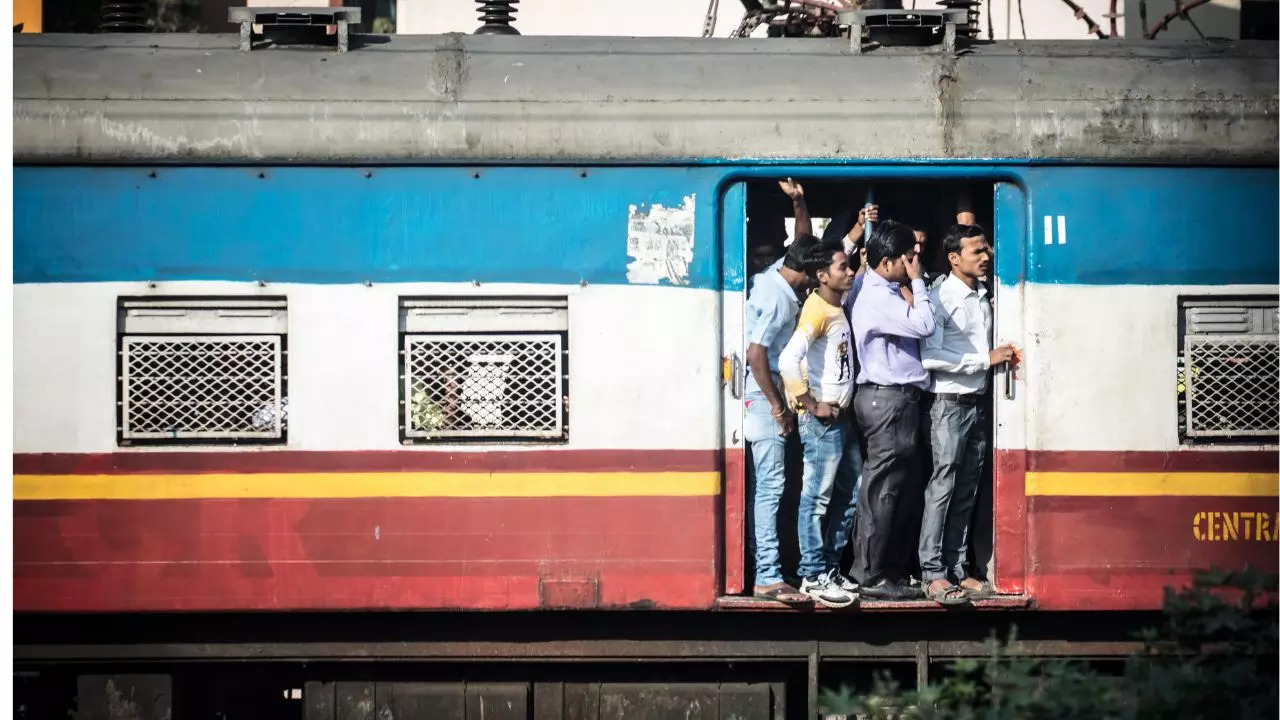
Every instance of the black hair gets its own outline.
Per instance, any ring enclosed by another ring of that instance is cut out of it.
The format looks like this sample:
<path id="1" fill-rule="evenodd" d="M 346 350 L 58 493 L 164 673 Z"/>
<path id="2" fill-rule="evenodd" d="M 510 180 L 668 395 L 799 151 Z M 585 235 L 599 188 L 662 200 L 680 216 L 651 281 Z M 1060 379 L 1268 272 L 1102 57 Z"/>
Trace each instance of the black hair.
<path id="1" fill-rule="evenodd" d="M 819 243 L 809 252 L 805 260 L 804 272 L 816 283 L 818 283 L 817 272 L 829 269 L 836 254 L 845 252 L 843 240 L 827 240 Z"/>
<path id="2" fill-rule="evenodd" d="M 985 235 L 983 228 L 977 224 L 969 225 L 955 224 L 948 229 L 943 239 L 942 246 L 944 257 L 953 252 L 960 253 L 962 248 L 962 242 L 964 238 L 976 237 Z"/>
<path id="3" fill-rule="evenodd" d="M 867 266 L 871 269 L 877 268 L 884 259 L 894 260 L 910 251 L 916 244 L 913 227 L 889 219 L 876 224 L 870 237 L 866 241 L 867 261 Z"/>
<path id="4" fill-rule="evenodd" d="M 783 261 L 784 267 L 803 273 L 807 273 L 807 262 L 809 257 L 820 242 L 817 238 L 809 234 L 799 234 L 788 248 Z"/>

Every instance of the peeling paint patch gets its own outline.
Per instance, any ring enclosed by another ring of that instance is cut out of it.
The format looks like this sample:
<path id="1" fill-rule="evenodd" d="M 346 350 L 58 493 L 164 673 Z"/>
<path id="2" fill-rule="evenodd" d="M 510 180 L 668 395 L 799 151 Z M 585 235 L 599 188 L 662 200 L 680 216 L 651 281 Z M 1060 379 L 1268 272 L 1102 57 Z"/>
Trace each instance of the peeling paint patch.
<path id="1" fill-rule="evenodd" d="M 694 238 L 695 194 L 684 196 L 682 206 L 668 207 L 661 204 L 629 206 L 627 252 L 630 259 L 627 268 L 627 282 L 638 284 L 660 284 L 664 281 L 674 285 L 689 285 L 689 266 L 693 258 Z"/>

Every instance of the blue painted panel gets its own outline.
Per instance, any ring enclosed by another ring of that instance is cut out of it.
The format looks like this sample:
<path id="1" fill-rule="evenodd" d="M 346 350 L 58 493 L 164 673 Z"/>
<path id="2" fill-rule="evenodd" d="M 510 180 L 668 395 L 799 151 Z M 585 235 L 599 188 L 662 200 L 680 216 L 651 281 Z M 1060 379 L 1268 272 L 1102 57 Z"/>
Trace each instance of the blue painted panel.
<path id="1" fill-rule="evenodd" d="M 1022 188 L 1011 182 L 998 182 L 995 187 L 993 200 L 995 221 L 994 236 L 996 245 L 995 262 L 995 273 L 1007 286 L 1023 281 L 1026 253 L 1026 198 Z"/>
<path id="2" fill-rule="evenodd" d="M 723 233 L 721 237 L 722 257 L 723 287 L 726 292 L 740 292 L 745 289 L 746 275 L 746 184 L 742 182 L 730 184 L 725 190 L 722 203 Z"/>
<path id="3" fill-rule="evenodd" d="M 1025 189 L 1027 258 L 1009 259 L 1014 245 L 1001 225 L 997 272 L 1004 283 L 1024 281 L 1071 284 L 1277 284 L 1277 171 L 1266 168 L 1013 167 L 900 164 L 894 165 L 592 168 L 585 179 L 573 168 L 488 168 L 478 180 L 463 168 L 383 168 L 366 178 L 364 170 L 336 168 L 162 168 L 155 180 L 137 168 L 15 168 L 14 282 L 213 279 L 316 283 L 434 281 L 626 283 L 626 216 L 630 204 L 678 205 L 685 194 L 696 193 L 695 252 L 689 269 L 691 287 L 716 288 L 741 289 L 742 279 L 736 265 L 724 264 L 716 240 L 716 220 L 738 222 L 741 204 L 714 213 L 716 183 L 729 178 L 969 179 L 980 177 L 1018 183 Z M 1052 217 L 1052 244 L 1044 245 L 1043 217 Z M 1057 216 L 1065 218 L 1067 243 L 1058 244 Z"/>
<path id="4" fill-rule="evenodd" d="M 217 280 L 326 283 L 446 281 L 569 283 L 626 283 L 628 206 L 660 203 L 679 207 L 685 195 L 696 194 L 694 257 L 688 271 L 691 287 L 719 288 L 719 261 L 714 212 L 716 181 L 723 171 L 712 168 L 614 168 L 589 170 L 586 178 L 575 168 L 502 168 L 481 170 L 479 180 L 466 168 L 394 168 L 366 171 L 352 168 L 160 168 L 155 179 L 147 168 L 15 168 L 14 280 L 18 283 L 40 282 Z"/>
<path id="5" fill-rule="evenodd" d="M 1037 168 L 1024 171 L 1030 192 L 1028 277 L 1032 282 L 1095 285 L 1118 284 L 1274 284 L 1280 281 L 1278 246 L 1280 227 L 1277 222 L 1278 176 L 1276 169 L 1244 168 Z M 1002 262 L 998 268 L 1002 282 L 1015 282 L 1017 277 Z M 1064 219 L 1067 240 L 1062 244 L 1058 216 Z M 1050 243 L 1046 245 L 1045 216 L 1050 217 Z"/>

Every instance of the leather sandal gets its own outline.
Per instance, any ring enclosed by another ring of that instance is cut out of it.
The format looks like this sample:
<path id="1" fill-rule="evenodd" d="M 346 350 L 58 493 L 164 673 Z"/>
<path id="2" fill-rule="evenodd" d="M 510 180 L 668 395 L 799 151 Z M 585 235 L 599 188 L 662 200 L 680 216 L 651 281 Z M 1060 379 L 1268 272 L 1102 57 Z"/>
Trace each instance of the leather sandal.
<path id="1" fill-rule="evenodd" d="M 813 601 L 810 596 L 799 591 L 785 582 L 780 582 L 765 586 L 754 586 L 753 593 L 756 598 L 773 600 L 788 605 L 812 605 Z"/>
<path id="2" fill-rule="evenodd" d="M 929 581 L 926 586 L 928 597 L 939 604 L 945 606 L 950 606 L 967 604 L 970 599 L 964 589 L 957 585 L 953 585 L 944 580 Z"/>
<path id="3" fill-rule="evenodd" d="M 968 587 L 962 584 L 958 586 L 969 600 L 979 600 L 988 599 L 995 596 L 994 588 L 987 582 L 983 581 L 978 588 Z"/>

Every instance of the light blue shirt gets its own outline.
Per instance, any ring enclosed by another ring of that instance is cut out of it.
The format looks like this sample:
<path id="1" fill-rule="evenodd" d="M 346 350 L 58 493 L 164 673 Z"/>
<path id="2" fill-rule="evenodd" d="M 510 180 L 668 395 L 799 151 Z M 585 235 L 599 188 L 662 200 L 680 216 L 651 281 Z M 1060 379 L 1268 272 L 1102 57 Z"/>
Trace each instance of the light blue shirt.
<path id="1" fill-rule="evenodd" d="M 771 268 L 754 276 L 752 291 L 746 305 L 746 345 L 758 344 L 766 348 L 774 387 L 780 387 L 778 375 L 779 357 L 795 330 L 800 306 L 796 293 L 775 267 Z M 745 390 L 747 394 L 762 392 L 759 383 L 748 368 Z"/>

